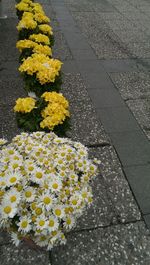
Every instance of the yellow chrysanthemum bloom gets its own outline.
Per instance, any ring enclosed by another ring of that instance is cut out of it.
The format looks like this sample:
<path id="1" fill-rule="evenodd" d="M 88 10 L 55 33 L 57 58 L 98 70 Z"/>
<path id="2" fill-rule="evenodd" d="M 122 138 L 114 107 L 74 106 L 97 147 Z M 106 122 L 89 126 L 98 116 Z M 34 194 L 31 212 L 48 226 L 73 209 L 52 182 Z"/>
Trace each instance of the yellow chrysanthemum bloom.
<path id="1" fill-rule="evenodd" d="M 38 43 L 44 43 L 46 45 L 50 45 L 50 42 L 49 37 L 48 37 L 45 35 L 40 33 L 38 34 L 34 34 L 30 35 L 29 39 L 34 41 Z"/>
<path id="2" fill-rule="evenodd" d="M 16 104 L 14 108 L 14 110 L 15 112 L 28 113 L 32 111 L 35 107 L 36 100 L 30 97 L 25 97 L 27 98 L 19 98 L 16 100 Z"/>
<path id="3" fill-rule="evenodd" d="M 47 56 L 43 54 L 38 54 L 36 53 L 26 59 L 19 68 L 19 71 L 23 73 L 27 73 L 28 75 L 32 75 L 35 73 L 36 73 L 36 77 L 42 85 L 46 83 L 54 82 L 57 75 L 58 77 L 59 73 L 62 64 L 59 60 L 55 59 L 51 59 Z"/>
<path id="4" fill-rule="evenodd" d="M 31 2 L 33 3 L 31 4 L 33 13 L 40 13 L 38 12 L 45 14 L 43 9 L 41 5 L 42 4 L 36 3 Z"/>
<path id="5" fill-rule="evenodd" d="M 41 128 L 48 128 L 52 131 L 54 127 L 59 124 L 62 124 L 66 118 L 70 116 L 69 109 L 68 111 L 69 104 L 68 102 L 63 95 L 55 92 L 46 92 L 41 96 L 46 100 L 44 101 L 48 101 L 49 103 L 45 109 L 41 112 L 42 117 L 44 118 L 40 125 Z"/>
<path id="6" fill-rule="evenodd" d="M 42 54 L 49 56 L 52 56 L 52 50 L 49 46 L 40 44 L 36 44 L 33 49 L 34 54 L 35 53 Z"/>
<path id="7" fill-rule="evenodd" d="M 50 103 L 55 102 L 61 104 L 64 108 L 68 108 L 69 106 L 69 104 L 65 97 L 60 93 L 54 92 L 54 91 L 52 92 L 46 92 L 40 97 L 44 98 L 44 100 Z"/>
<path id="8" fill-rule="evenodd" d="M 49 23 L 50 21 L 50 19 L 44 14 L 42 13 L 44 12 L 36 12 L 34 15 L 34 19 L 39 23 Z"/>
<path id="9" fill-rule="evenodd" d="M 21 40 L 16 43 L 16 48 L 19 49 L 19 50 L 21 53 L 23 49 L 29 48 L 33 49 L 37 44 L 34 42 L 30 40 L 26 39 L 25 40 Z"/>
<path id="10" fill-rule="evenodd" d="M 41 24 L 43 25 L 39 25 L 39 28 L 44 34 L 53 35 L 52 27 L 46 24 Z"/>
<path id="11" fill-rule="evenodd" d="M 17 26 L 18 31 L 21 31 L 23 29 L 35 29 L 37 27 L 37 23 L 34 19 L 32 13 L 28 12 L 24 12 L 22 19 L 20 20 Z"/>
<path id="12" fill-rule="evenodd" d="M 30 4 L 31 0 L 29 3 L 21 2 L 15 5 L 16 9 L 23 12 L 28 11 L 30 11 L 31 13 L 32 9 L 30 6 Z"/>

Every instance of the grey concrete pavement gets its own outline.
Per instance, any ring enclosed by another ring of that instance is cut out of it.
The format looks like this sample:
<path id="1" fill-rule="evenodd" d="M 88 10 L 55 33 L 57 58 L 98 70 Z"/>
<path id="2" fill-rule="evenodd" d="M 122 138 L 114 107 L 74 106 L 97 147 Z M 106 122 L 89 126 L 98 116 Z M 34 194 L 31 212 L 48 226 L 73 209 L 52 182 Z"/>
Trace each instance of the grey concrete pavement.
<path id="1" fill-rule="evenodd" d="M 150 233 L 147 228 L 150 224 L 150 202 L 149 198 L 150 182 L 150 155 L 149 140 L 150 130 L 150 116 L 149 111 L 150 89 L 149 83 L 150 55 L 149 48 L 150 44 L 149 17 L 150 5 L 149 1 L 139 0 L 126 1 L 120 0 L 50 0 L 40 0 L 47 14 L 51 19 L 56 41 L 53 48 L 55 56 L 63 61 L 63 69 L 64 75 L 63 79 L 62 92 L 69 99 L 72 116 L 72 131 L 67 134 L 73 139 L 80 141 L 90 147 L 90 155 L 98 157 L 102 162 L 99 175 L 93 183 L 94 201 L 93 205 L 79 221 L 75 230 L 68 234 L 68 242 L 66 246 L 55 248 L 52 253 L 53 265 L 61 265 L 65 264 L 80 265 L 150 265 Z M 0 101 L 3 113 L 0 118 L 1 127 L 0 136 L 11 138 L 18 132 L 12 108 L 16 98 L 24 95 L 22 82 L 17 71 L 18 63 L 18 54 L 15 48 L 17 33 L 15 27 L 17 22 L 14 10 L 15 1 L 3 0 L 3 11 L 9 17 L 5 20 L 0 18 Z M 49 263 L 48 253 L 42 252 L 33 252 L 22 244 L 19 249 L 12 247 L 8 236 L 0 232 L 0 249 L 2 265 L 35 263 L 40 265 Z"/>

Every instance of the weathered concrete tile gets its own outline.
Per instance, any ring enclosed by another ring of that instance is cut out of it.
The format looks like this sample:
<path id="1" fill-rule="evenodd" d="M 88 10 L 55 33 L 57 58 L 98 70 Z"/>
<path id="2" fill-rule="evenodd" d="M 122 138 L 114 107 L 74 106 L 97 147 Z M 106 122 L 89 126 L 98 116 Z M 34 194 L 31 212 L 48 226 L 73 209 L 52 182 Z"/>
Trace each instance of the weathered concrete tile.
<path id="1" fill-rule="evenodd" d="M 22 97 L 27 96 L 27 95 L 23 89 L 24 85 L 23 80 L 21 78 L 17 78 L 11 79 L 11 78 L 9 79 L 4 79 L 0 80 L 0 95 L 1 93 L 0 101 L 0 105 L 5 104 L 6 106 L 12 104 L 10 105 L 14 105 L 16 100 L 18 97 Z"/>
<path id="2" fill-rule="evenodd" d="M 135 42 L 131 42 L 133 43 L 128 43 L 128 46 L 127 44 L 129 52 L 131 53 L 133 57 L 138 58 L 149 58 L 150 56 L 150 42 L 140 42 L 142 43 Z"/>
<path id="3" fill-rule="evenodd" d="M 28 265 L 32 264 L 43 265 L 48 265 L 50 264 L 49 259 L 48 252 L 45 252 L 38 250 L 31 249 L 24 245 L 21 245 L 21 246 L 17 248 L 11 244 L 9 245 L 5 245 L 1 246 L 0 252 L 1 254 L 1 265 Z"/>
<path id="4" fill-rule="evenodd" d="M 148 137 L 150 140 L 149 136 L 150 130 L 150 97 L 146 99 L 145 99 L 128 100 L 127 103 L 127 104 L 132 112 L 145 133 Z"/>
<path id="5" fill-rule="evenodd" d="M 58 58 L 63 61 L 68 60 L 72 60 L 72 56 L 69 48 L 65 40 L 64 36 L 60 30 L 59 31 L 55 31 L 54 34 L 55 42 L 53 48 L 53 56 L 54 58 Z"/>
<path id="6" fill-rule="evenodd" d="M 128 107 L 124 106 L 120 107 L 112 107 L 100 108 L 102 107 L 97 108 L 97 111 L 101 121 L 105 128 L 106 132 L 110 133 L 110 134 L 114 132 L 123 132 L 130 131 L 139 130 L 139 126 L 131 112 L 129 111 Z"/>
<path id="7" fill-rule="evenodd" d="M 99 122 L 97 118 L 97 115 L 91 103 L 91 101 L 87 102 L 88 101 L 82 101 L 78 102 L 72 102 L 70 107 L 72 115 L 71 118 L 71 130 L 68 134 L 71 138 L 77 141 L 81 141 L 83 144 L 90 145 L 107 142 L 109 142 L 108 138 L 106 135 L 102 126 Z"/>
<path id="8" fill-rule="evenodd" d="M 17 78 L 20 77 L 19 70 L 18 72 L 19 63 L 17 61 L 1 62 L 0 60 L 0 80 L 4 80 L 4 81 L 8 79 L 8 78 L 11 79 Z"/>
<path id="9" fill-rule="evenodd" d="M 66 98 L 70 101 L 79 101 L 83 100 L 87 101 L 89 100 L 89 96 L 86 88 L 80 74 L 72 74 L 68 73 L 63 75 L 63 82 L 62 86 L 61 91 Z"/>
<path id="10" fill-rule="evenodd" d="M 10 242 L 10 237 L 8 233 L 4 231 L 1 230 L 0 233 L 0 246 L 3 245 L 11 243 Z"/>
<path id="11" fill-rule="evenodd" d="M 93 202 L 89 209 L 87 209 L 84 213 L 77 221 L 77 225 L 75 229 L 76 230 L 93 228 L 102 226 L 106 226 L 117 222 L 117 218 L 116 214 L 114 210 L 114 206 L 111 201 L 109 197 L 108 192 L 104 184 L 103 176 L 99 175 L 92 181 L 93 197 Z"/>
<path id="12" fill-rule="evenodd" d="M 118 89 L 122 96 L 125 100 L 130 99 L 136 99 L 148 96 L 150 96 L 150 74 L 147 72 L 129 72 L 131 73 L 125 72 L 127 73 L 114 73 L 110 74 L 110 76 L 112 80 Z"/>
<path id="13" fill-rule="evenodd" d="M 110 198 L 115 212 L 116 219 L 120 222 L 124 223 L 125 222 L 133 221 L 141 219 L 140 211 L 139 210 L 131 191 L 127 181 L 123 172 L 117 155 L 115 151 L 112 146 L 104 146 L 106 147 L 91 148 L 90 151 L 93 157 L 97 157 L 101 162 L 100 168 L 100 172 L 105 183 L 105 185 L 107 192 L 108 197 Z"/>
<path id="14" fill-rule="evenodd" d="M 94 265 L 98 264 L 103 265 L 124 265 L 122 264 L 131 265 L 129 264 L 138 265 L 148 265 L 150 262 L 150 241 L 148 231 L 147 231 L 143 222 L 138 222 L 134 224 L 112 226 L 112 227 L 98 229 L 90 231 L 84 231 L 80 233 L 69 233 L 68 238 L 67 245 L 65 246 L 56 248 L 53 252 L 53 264 L 56 265 L 88 265 L 86 264 Z"/>
<path id="15" fill-rule="evenodd" d="M 137 130 L 139 131 L 124 132 L 126 133 L 122 132 L 111 133 L 111 137 L 113 144 L 114 144 L 120 159 L 123 165 L 124 166 L 128 166 L 141 165 L 145 164 L 150 163 L 150 148 L 149 143 L 146 137 L 142 132 L 141 130 Z"/>
<path id="16" fill-rule="evenodd" d="M 92 3 L 89 3 L 87 6 L 87 2 L 88 1 L 84 0 L 82 2 L 78 0 L 77 1 L 69 0 L 65 0 L 65 2 L 70 11 L 76 11 L 74 12 L 79 11 L 93 11 L 93 8 Z"/>
<path id="17" fill-rule="evenodd" d="M 146 164 L 145 165 L 138 166 L 140 165 L 130 167 L 126 167 L 124 168 L 127 179 L 131 186 L 136 199 L 138 203 L 143 214 L 149 214 L 150 212 L 150 192 L 149 194 L 150 184 L 149 178 L 150 174 L 150 165 Z"/>

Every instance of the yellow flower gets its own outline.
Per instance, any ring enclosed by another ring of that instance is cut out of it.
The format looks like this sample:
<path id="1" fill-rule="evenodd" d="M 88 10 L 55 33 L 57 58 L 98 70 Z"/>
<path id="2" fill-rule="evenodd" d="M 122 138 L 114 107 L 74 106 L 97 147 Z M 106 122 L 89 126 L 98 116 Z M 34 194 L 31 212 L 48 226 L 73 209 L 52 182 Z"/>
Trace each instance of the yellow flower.
<path id="1" fill-rule="evenodd" d="M 47 45 L 51 45 L 50 44 L 49 36 L 48 38 L 46 35 L 40 33 L 38 34 L 34 34 L 30 35 L 29 39 L 34 41 L 38 43 L 43 43 Z"/>
<path id="2" fill-rule="evenodd" d="M 32 13 L 28 12 L 24 12 L 22 19 L 20 20 L 17 27 L 18 31 L 21 31 L 23 29 L 35 29 L 37 26 L 37 22 L 34 20 L 33 15 Z"/>
<path id="3" fill-rule="evenodd" d="M 35 47 L 36 43 L 30 40 L 27 39 L 21 40 L 16 43 L 17 50 L 18 48 L 21 53 L 22 51 L 22 50 L 27 48 L 31 48 L 31 49 Z"/>
<path id="4" fill-rule="evenodd" d="M 36 53 L 34 54 L 23 61 L 22 65 L 19 67 L 19 71 L 22 72 L 29 74 L 27 75 L 32 75 L 35 73 L 36 73 L 36 77 L 39 81 L 41 85 L 45 84 L 46 83 L 54 82 L 57 75 L 58 77 L 59 73 L 62 64 L 59 60 L 53 59 L 51 59 L 47 56 L 43 54 L 40 54 Z"/>
<path id="5" fill-rule="evenodd" d="M 46 24 L 41 24 L 43 25 L 39 25 L 40 32 L 41 30 L 44 34 L 53 35 L 52 27 Z"/>
<path id="6" fill-rule="evenodd" d="M 38 12 L 34 14 L 34 18 L 36 22 L 37 21 L 39 23 L 49 23 L 50 21 L 50 20 L 46 15 L 41 12 Z"/>
<path id="7" fill-rule="evenodd" d="M 48 56 L 52 56 L 52 50 L 49 46 L 40 44 L 35 44 L 34 47 L 33 52 L 36 53 L 43 54 Z"/>
<path id="8" fill-rule="evenodd" d="M 15 6 L 17 10 L 25 12 L 26 11 L 32 11 L 32 8 L 30 6 L 31 1 L 28 2 L 30 3 L 26 3 L 21 1 L 21 2 L 15 5 Z"/>
<path id="9" fill-rule="evenodd" d="M 69 104 L 67 100 L 61 94 L 54 92 L 45 92 L 42 96 L 45 100 L 49 102 L 49 103 L 45 109 L 41 112 L 42 117 L 44 118 L 40 125 L 41 128 L 48 128 L 52 131 L 54 127 L 59 124 L 62 124 L 65 119 L 70 116 L 70 114 L 68 110 Z"/>
<path id="10" fill-rule="evenodd" d="M 32 98 L 28 97 L 24 98 L 19 98 L 16 100 L 16 104 L 14 108 L 14 110 L 15 112 L 28 113 L 32 111 L 35 107 L 36 100 Z"/>

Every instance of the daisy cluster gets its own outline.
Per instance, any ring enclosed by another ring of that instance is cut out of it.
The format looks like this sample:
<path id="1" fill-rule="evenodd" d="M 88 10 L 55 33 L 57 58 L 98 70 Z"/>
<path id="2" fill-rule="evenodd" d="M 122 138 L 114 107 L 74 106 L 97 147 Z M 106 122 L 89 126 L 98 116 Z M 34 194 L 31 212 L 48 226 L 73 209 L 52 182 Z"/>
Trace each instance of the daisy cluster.
<path id="1" fill-rule="evenodd" d="M 13 242 L 18 245 L 21 239 L 26 238 L 32 239 L 36 244 L 49 250 L 58 244 L 63 244 L 66 242 L 65 233 L 75 227 L 77 219 L 83 214 L 85 209 L 91 204 L 93 195 L 90 183 L 91 179 L 97 174 L 97 165 L 99 162 L 95 159 L 91 161 L 88 157 L 88 149 L 80 143 L 72 141 L 66 138 L 60 138 L 53 133 L 35 132 L 31 134 L 23 133 L 13 138 L 11 143 L 7 145 L 5 139 L 0 139 L 0 144 L 4 145 L 0 152 L 0 226 L 11 233 Z"/>
<path id="2" fill-rule="evenodd" d="M 28 93 L 27 97 L 17 99 L 14 109 L 19 127 L 29 131 L 40 130 L 55 130 L 53 129 L 60 125 L 64 134 L 69 127 L 69 122 L 68 124 L 70 114 L 68 109 L 69 105 L 68 101 L 59 93 L 61 82 L 61 69 L 62 63 L 60 60 L 52 58 L 53 31 L 51 26 L 49 25 L 50 19 L 46 16 L 42 6 L 38 3 L 36 3 L 32 0 L 22 0 L 16 5 L 17 15 L 20 20 L 17 26 L 19 33 L 19 40 L 16 45 L 20 53 L 20 64 L 19 70 L 25 82 L 25 89 Z M 50 101 L 46 101 L 44 97 L 45 93 L 49 93 Z"/>

